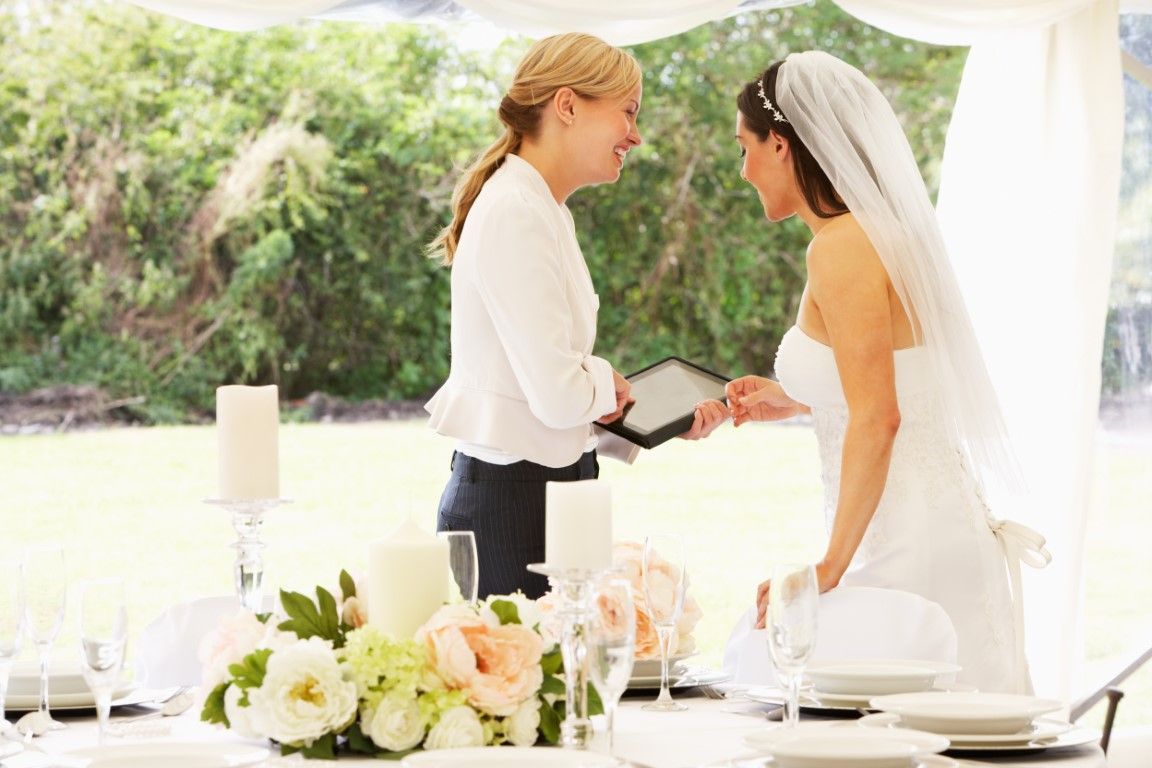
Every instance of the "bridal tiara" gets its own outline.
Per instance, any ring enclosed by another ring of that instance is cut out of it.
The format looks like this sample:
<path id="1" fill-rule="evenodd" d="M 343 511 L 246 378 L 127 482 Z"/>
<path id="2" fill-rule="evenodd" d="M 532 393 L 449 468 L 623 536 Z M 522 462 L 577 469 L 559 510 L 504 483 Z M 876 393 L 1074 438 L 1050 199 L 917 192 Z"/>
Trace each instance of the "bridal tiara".
<path id="1" fill-rule="evenodd" d="M 767 96 L 764 82 L 762 79 L 759 83 L 758 92 L 759 97 L 762 99 L 765 109 L 772 113 L 773 119 L 777 122 L 789 123 L 789 122 L 779 110 L 773 104 Z"/>

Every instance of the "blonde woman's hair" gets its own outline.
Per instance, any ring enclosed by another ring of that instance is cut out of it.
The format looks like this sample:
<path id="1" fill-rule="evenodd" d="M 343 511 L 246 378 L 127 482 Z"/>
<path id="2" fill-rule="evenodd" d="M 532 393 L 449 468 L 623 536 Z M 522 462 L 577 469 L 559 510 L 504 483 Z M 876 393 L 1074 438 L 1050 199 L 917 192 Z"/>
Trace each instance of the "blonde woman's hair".
<path id="1" fill-rule="evenodd" d="M 642 73 L 638 62 L 630 54 L 588 34 L 567 33 L 541 39 L 532 46 L 520 62 L 511 85 L 499 106 L 498 115 L 505 128 L 503 135 L 486 149 L 464 172 L 455 187 L 452 199 L 452 219 L 428 247 L 428 256 L 441 259 L 444 265 L 451 265 L 469 211 L 484 184 L 503 163 L 507 155 L 518 151 L 525 136 L 534 136 L 539 128 L 543 108 L 560 88 L 569 87 L 580 97 L 592 99 L 624 97 L 641 83 Z"/>

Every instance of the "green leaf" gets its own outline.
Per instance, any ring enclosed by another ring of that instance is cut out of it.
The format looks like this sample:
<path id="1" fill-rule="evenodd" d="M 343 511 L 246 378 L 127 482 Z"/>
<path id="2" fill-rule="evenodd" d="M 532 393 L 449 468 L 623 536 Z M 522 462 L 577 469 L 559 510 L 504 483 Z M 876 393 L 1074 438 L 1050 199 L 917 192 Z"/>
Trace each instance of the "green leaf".
<path id="1" fill-rule="evenodd" d="M 340 627 L 339 612 L 336 601 L 332 594 L 320 586 L 316 588 L 318 600 L 320 619 L 323 629 L 323 637 L 332 640 L 336 649 L 344 646 L 344 640 Z"/>
<path id="2" fill-rule="evenodd" d="M 355 581 L 346 570 L 342 570 L 340 574 L 339 581 L 343 600 L 356 596 L 356 590 Z"/>
<path id="3" fill-rule="evenodd" d="M 259 688 L 263 683 L 266 672 L 268 658 L 272 655 L 273 651 L 269 649 L 258 649 L 247 655 L 239 664 L 233 664 L 229 666 L 228 671 L 234 678 L 232 682 L 245 692 L 238 703 L 242 706 L 249 706 L 247 690 L 251 688 Z"/>
<path id="4" fill-rule="evenodd" d="M 347 746 L 351 751 L 363 754 L 373 755 L 380 751 L 376 744 L 369 739 L 363 732 L 358 721 L 352 724 L 346 732 L 347 739 Z"/>
<path id="5" fill-rule="evenodd" d="M 313 636 L 334 641 L 339 639 L 339 623 L 335 613 L 335 605 L 333 597 L 321 588 L 316 589 L 323 608 L 319 609 L 308 597 L 300 593 L 281 590 L 281 603 L 290 618 L 278 625 L 278 629 L 295 632 L 302 640 Z M 323 614 L 324 599 L 321 593 L 326 596 L 331 603 L 329 617 Z"/>
<path id="6" fill-rule="evenodd" d="M 562 669 L 563 662 L 561 653 L 558 647 L 554 647 L 551 651 L 543 655 L 541 661 L 541 667 L 545 676 L 554 675 L 558 674 Z"/>
<path id="7" fill-rule="evenodd" d="M 604 714 L 604 709 L 602 700 L 597 690 L 594 685 L 589 684 L 587 689 L 588 703 L 588 716 Z"/>
<path id="8" fill-rule="evenodd" d="M 209 723 L 220 724 L 230 728 L 230 722 L 226 715 L 224 703 L 226 691 L 230 684 L 226 682 L 218 685 L 213 689 L 204 702 L 200 717 L 201 721 Z"/>
<path id="9" fill-rule="evenodd" d="M 540 724 L 538 728 L 539 732 L 546 742 L 550 744 L 554 744 L 558 743 L 560 736 L 560 729 L 561 719 L 555 708 L 549 705 L 546 701 L 541 701 L 539 713 L 540 715 Z"/>
<path id="10" fill-rule="evenodd" d="M 494 600 L 490 605 L 491 609 L 500 620 L 501 625 L 510 624 L 521 624 L 517 606 L 514 602 L 506 600 Z"/>
<path id="11" fill-rule="evenodd" d="M 315 759 L 336 760 L 336 735 L 333 733 L 327 733 L 312 743 L 312 745 L 301 748 L 301 754 L 306 758 Z"/>
<path id="12" fill-rule="evenodd" d="M 550 675 L 544 677 L 540 690 L 540 694 L 547 694 L 564 695 L 566 691 L 565 684 L 561 679 L 555 676 Z"/>

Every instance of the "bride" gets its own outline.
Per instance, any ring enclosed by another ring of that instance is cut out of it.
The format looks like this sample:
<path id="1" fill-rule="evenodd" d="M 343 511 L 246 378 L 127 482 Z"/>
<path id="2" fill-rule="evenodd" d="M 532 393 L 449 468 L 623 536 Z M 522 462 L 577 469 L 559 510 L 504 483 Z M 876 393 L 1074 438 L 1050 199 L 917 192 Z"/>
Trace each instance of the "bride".
<path id="1" fill-rule="evenodd" d="M 736 137 L 743 154 L 742 177 L 755 188 L 769 221 L 799 216 L 813 232 L 806 256 L 808 277 L 796 323 L 783 337 L 776 360 L 777 381 L 749 375 L 730 382 L 727 392 L 735 425 L 812 413 L 820 451 L 830 540 L 816 571 L 822 592 L 838 586 L 884 587 L 917 593 L 945 608 L 959 635 L 960 680 L 987 692 L 1031 690 L 1001 542 L 1004 527 L 992 521 L 982 495 L 982 478 L 1013 467 L 997 402 L 943 244 L 935 214 L 904 134 L 887 100 L 861 72 L 825 52 L 803 52 L 773 64 L 739 93 Z M 758 623 L 763 626 L 768 582 L 757 589 Z"/>

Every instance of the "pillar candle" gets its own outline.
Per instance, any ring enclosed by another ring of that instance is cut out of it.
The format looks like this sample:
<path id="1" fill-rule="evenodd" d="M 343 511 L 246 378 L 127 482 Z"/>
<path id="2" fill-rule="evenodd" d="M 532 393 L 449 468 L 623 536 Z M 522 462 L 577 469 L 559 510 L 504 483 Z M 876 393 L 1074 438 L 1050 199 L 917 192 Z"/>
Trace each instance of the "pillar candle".
<path id="1" fill-rule="evenodd" d="M 384 632 L 401 639 L 410 638 L 425 621 L 449 599 L 450 568 L 448 542 L 423 530 L 409 518 L 387 537 L 369 543 L 367 593 L 368 623 Z"/>
<path id="2" fill-rule="evenodd" d="M 545 553 L 548 568 L 599 570 L 610 568 L 612 561 L 611 487 L 605 482 L 598 480 L 565 482 L 548 482 L 546 486 Z"/>
<path id="3" fill-rule="evenodd" d="M 219 463 L 219 495 L 222 500 L 237 500 L 275 499 L 280 497 L 278 463 L 278 387 L 274 385 L 258 387 L 231 385 L 217 388 L 216 409 Z"/>

